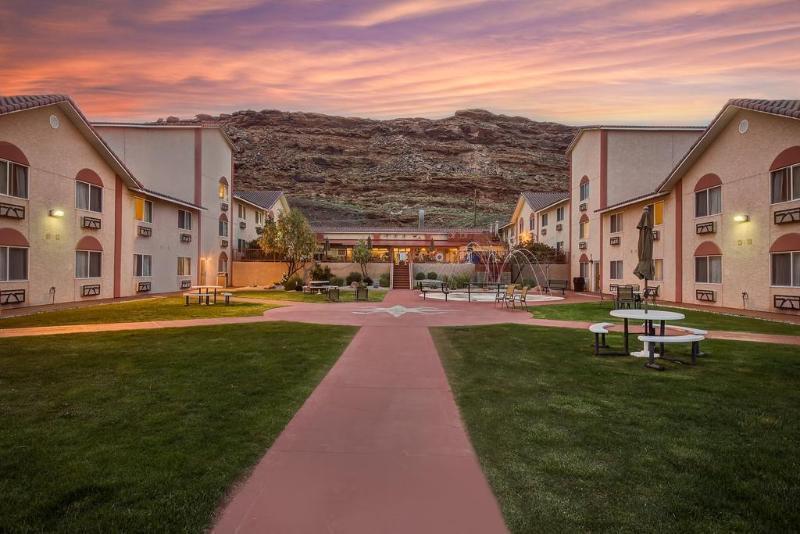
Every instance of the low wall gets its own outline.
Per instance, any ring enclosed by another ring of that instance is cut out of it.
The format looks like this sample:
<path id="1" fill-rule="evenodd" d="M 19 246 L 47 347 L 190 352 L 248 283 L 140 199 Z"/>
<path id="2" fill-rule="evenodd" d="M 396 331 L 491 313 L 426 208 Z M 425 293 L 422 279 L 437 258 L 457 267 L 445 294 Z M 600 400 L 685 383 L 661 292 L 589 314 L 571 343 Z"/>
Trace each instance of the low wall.
<path id="1" fill-rule="evenodd" d="M 361 267 L 358 263 L 340 262 L 322 262 L 319 264 L 323 267 L 329 267 L 333 276 L 336 276 L 344 279 L 352 272 L 361 272 Z M 381 274 L 389 274 L 390 270 L 390 263 L 368 263 L 366 271 L 368 276 L 374 280 L 378 280 Z"/>
<path id="2" fill-rule="evenodd" d="M 421 272 L 426 274 L 430 272 L 436 272 L 440 279 L 443 275 L 451 276 L 454 275 L 467 275 L 473 277 L 475 270 L 475 265 L 470 263 L 450 263 L 413 263 L 413 268 L 412 279 L 416 278 L 417 273 Z"/>
<path id="3" fill-rule="evenodd" d="M 231 285 L 236 287 L 251 286 L 269 286 L 279 283 L 286 272 L 288 268 L 287 264 L 282 262 L 271 262 L 261 261 L 241 262 L 233 261 L 232 266 Z M 297 274 L 305 279 L 311 268 L 310 262 L 303 267 Z"/>

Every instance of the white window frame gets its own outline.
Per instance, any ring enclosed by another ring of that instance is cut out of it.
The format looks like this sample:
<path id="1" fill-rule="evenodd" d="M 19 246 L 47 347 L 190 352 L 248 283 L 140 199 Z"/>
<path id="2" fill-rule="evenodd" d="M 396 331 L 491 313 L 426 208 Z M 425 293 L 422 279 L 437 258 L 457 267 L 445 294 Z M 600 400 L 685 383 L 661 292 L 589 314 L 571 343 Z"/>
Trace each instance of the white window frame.
<path id="1" fill-rule="evenodd" d="M 143 212 L 142 214 L 143 218 L 141 219 L 136 218 L 135 209 L 135 203 L 134 206 L 134 217 L 137 221 L 146 223 L 151 224 L 153 223 L 153 216 L 154 212 L 153 207 L 153 202 L 142 197 L 134 197 L 135 199 L 139 199 L 143 201 Z M 149 207 L 149 213 L 148 210 L 148 205 Z M 148 217 L 148 212 L 149 214 L 149 220 Z"/>
<path id="2" fill-rule="evenodd" d="M 222 238 L 228 238 L 229 236 L 229 221 L 223 219 L 219 219 L 218 227 L 219 237 Z M 223 231 L 223 223 L 224 225 L 224 234 Z"/>
<path id="3" fill-rule="evenodd" d="M 694 218 L 697 219 L 721 215 L 723 211 L 722 185 L 715 186 L 699 190 L 694 192 L 694 205 L 695 209 L 694 214 Z M 716 213 L 710 213 L 710 205 L 709 196 L 710 190 L 719 189 L 720 193 L 720 211 Z M 698 202 L 697 198 L 699 193 L 705 193 L 706 205 L 706 215 L 698 215 Z"/>
<path id="4" fill-rule="evenodd" d="M 556 208 L 556 222 L 561 222 L 564 220 L 565 216 L 565 209 L 563 206 L 561 207 Z"/>
<path id="5" fill-rule="evenodd" d="M 723 283 L 723 270 L 722 255 L 709 255 L 707 256 L 695 256 L 694 271 L 694 282 L 697 284 L 720 285 Z M 701 281 L 697 279 L 697 261 L 700 259 L 704 259 L 706 262 L 706 273 L 708 278 L 710 278 L 711 271 L 710 266 L 710 258 L 720 258 L 720 279 L 718 282 L 706 281 Z"/>
<path id="6" fill-rule="evenodd" d="M 580 202 L 588 201 L 590 194 L 590 182 L 586 182 L 579 185 L 579 196 Z"/>
<path id="7" fill-rule="evenodd" d="M 78 210 L 96 213 L 102 213 L 104 201 L 103 196 L 103 187 L 98 186 L 81 180 L 76 180 L 75 195 L 75 208 Z M 89 203 L 88 207 L 83 207 L 79 206 L 79 186 L 86 186 L 89 190 Z M 100 204 L 99 209 L 93 209 L 92 204 L 92 192 L 94 188 L 100 191 Z"/>
<path id="8" fill-rule="evenodd" d="M 793 285 L 793 281 L 795 276 L 794 269 L 794 255 L 800 256 L 800 251 L 784 251 L 778 252 L 770 253 L 770 287 L 779 288 L 800 288 L 800 284 L 796 285 Z M 790 285 L 781 285 L 775 284 L 773 277 L 773 263 L 775 255 L 789 255 L 790 268 L 789 273 Z"/>
<path id="9" fill-rule="evenodd" d="M 76 250 L 75 277 L 77 279 L 93 279 L 102 277 L 102 251 Z M 93 276 L 90 269 L 91 267 L 91 257 L 94 253 L 100 256 L 100 271 L 97 275 Z M 78 254 L 86 254 L 85 259 L 86 276 L 79 276 L 78 269 Z"/>
<path id="10" fill-rule="evenodd" d="M 770 196 L 770 204 L 772 205 L 796 201 L 800 200 L 800 191 L 794 191 L 794 177 L 796 172 L 800 174 L 800 163 L 794 163 L 794 164 L 783 167 L 770 172 L 770 180 L 769 184 Z M 789 186 L 789 199 L 776 201 L 773 198 L 773 184 L 772 182 L 774 173 L 785 170 L 785 169 L 789 169 L 789 176 L 788 180 Z"/>
<path id="11" fill-rule="evenodd" d="M 591 264 L 588 262 L 579 262 L 579 274 L 584 280 L 589 281 L 591 278 Z M 584 270 L 586 271 L 584 274 Z"/>
<path id="12" fill-rule="evenodd" d="M 152 255 L 148 254 L 134 254 L 134 277 L 141 278 L 147 278 L 152 277 Z M 145 263 L 144 258 L 149 258 L 149 272 L 145 275 Z M 141 271 L 139 272 L 140 263 L 139 262 L 139 258 L 141 258 Z"/>
<path id="13" fill-rule="evenodd" d="M 545 213 L 541 214 L 541 227 L 543 228 L 548 226 L 549 222 L 549 220 L 548 213 Z"/>
<path id="14" fill-rule="evenodd" d="M 0 245 L 0 254 L 5 255 L 5 264 L 6 268 L 4 273 L 0 273 L 0 282 L 25 282 L 29 280 L 30 261 L 29 252 L 29 247 L 20 247 L 4 245 Z M 25 250 L 25 277 L 20 279 L 9 279 L 11 265 L 9 260 L 11 249 L 18 250 Z"/>
<path id="15" fill-rule="evenodd" d="M 191 276 L 192 257 L 183 257 L 179 256 L 177 259 L 177 276 Z"/>
<path id="16" fill-rule="evenodd" d="M 609 233 L 621 233 L 623 230 L 623 215 L 624 214 L 621 212 L 610 214 L 609 221 Z M 615 230 L 615 226 L 618 228 Z M 616 225 L 614 224 L 616 220 Z"/>
<path id="17" fill-rule="evenodd" d="M 0 178 L 0 195 L 7 196 L 12 198 L 27 199 L 30 197 L 30 166 L 24 165 L 4 159 L 0 159 L 5 165 L 5 179 Z M 10 193 L 10 189 L 12 170 L 14 166 L 20 167 L 26 169 L 25 174 L 25 196 L 14 195 Z"/>
<path id="18" fill-rule="evenodd" d="M 239 202 L 237 211 L 238 213 L 238 218 L 244 220 L 246 220 L 246 207 L 244 204 L 240 203 Z"/>
<path id="19" fill-rule="evenodd" d="M 609 267 L 609 280 L 620 280 L 624 278 L 624 267 L 623 260 L 610 260 Z M 615 277 L 614 268 L 616 266 L 618 266 L 618 271 Z"/>
<path id="20" fill-rule="evenodd" d="M 584 239 L 582 240 L 588 239 L 588 231 L 589 221 L 585 221 L 587 222 L 579 222 L 579 239 Z"/>
<path id="21" fill-rule="evenodd" d="M 183 230 L 192 231 L 192 214 L 189 210 L 178 209 L 178 228 Z M 181 213 L 183 213 L 183 227 L 181 224 Z M 188 219 L 188 225 L 185 224 Z"/>

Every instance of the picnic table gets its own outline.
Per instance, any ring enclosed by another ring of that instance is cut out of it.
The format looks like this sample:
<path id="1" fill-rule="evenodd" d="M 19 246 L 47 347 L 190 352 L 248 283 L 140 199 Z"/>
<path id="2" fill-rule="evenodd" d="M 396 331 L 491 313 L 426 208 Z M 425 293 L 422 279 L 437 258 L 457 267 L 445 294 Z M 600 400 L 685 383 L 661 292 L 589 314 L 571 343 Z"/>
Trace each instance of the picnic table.
<path id="1" fill-rule="evenodd" d="M 205 304 L 210 305 L 210 299 L 213 294 L 213 303 L 216 304 L 217 300 L 217 290 L 224 289 L 224 286 L 216 285 L 195 285 L 190 288 L 196 292 L 194 293 L 189 292 L 185 295 L 190 296 L 198 296 L 198 302 L 202 302 L 203 298 L 205 299 Z M 187 303 L 188 305 L 188 298 Z"/>
<path id="2" fill-rule="evenodd" d="M 303 291 L 306 293 L 312 293 L 316 291 L 319 294 L 327 292 L 330 285 L 330 281 L 326 280 L 320 280 L 318 281 L 309 281 L 308 285 L 303 286 Z"/>
<path id="3" fill-rule="evenodd" d="M 655 332 L 654 321 L 660 322 L 660 336 L 665 336 L 666 321 L 676 321 L 685 319 L 684 314 L 676 312 L 661 310 L 623 309 L 615 309 L 610 312 L 611 317 L 622 318 L 624 321 L 624 353 L 629 354 L 629 343 L 628 339 L 629 331 L 629 320 L 644 321 L 646 334 L 650 335 Z M 644 350 L 630 353 L 632 356 L 643 357 L 648 357 L 649 353 Z M 662 356 L 664 353 L 664 345 L 662 342 L 660 346 Z"/>

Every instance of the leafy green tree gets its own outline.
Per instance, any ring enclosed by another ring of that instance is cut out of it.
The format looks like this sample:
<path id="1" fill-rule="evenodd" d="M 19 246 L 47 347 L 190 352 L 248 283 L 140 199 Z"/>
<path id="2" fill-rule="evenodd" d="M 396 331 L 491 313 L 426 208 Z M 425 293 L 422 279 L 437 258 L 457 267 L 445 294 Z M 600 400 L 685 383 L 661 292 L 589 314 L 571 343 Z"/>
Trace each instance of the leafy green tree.
<path id="1" fill-rule="evenodd" d="M 367 278 L 367 265 L 370 261 L 372 256 L 371 251 L 364 240 L 360 240 L 355 246 L 353 250 L 353 260 L 360 265 L 363 278 Z"/>
<path id="2" fill-rule="evenodd" d="M 276 221 L 269 221 L 265 224 L 263 232 L 259 241 L 259 246 L 267 253 L 271 253 L 286 262 L 288 271 L 283 275 L 282 283 L 286 281 L 304 266 L 306 262 L 311 260 L 316 249 L 316 237 L 307 219 L 297 210 L 291 210 L 280 215 Z"/>

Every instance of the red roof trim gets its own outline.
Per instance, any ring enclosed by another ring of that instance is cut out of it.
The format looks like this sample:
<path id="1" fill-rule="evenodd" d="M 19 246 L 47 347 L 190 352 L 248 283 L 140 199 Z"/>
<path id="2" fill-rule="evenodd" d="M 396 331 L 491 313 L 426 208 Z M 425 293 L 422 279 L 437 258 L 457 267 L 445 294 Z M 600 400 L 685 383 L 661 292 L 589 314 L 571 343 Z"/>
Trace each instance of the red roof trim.
<path id="1" fill-rule="evenodd" d="M 794 146 L 784 150 L 775 158 L 770 167 L 770 171 L 774 171 L 783 168 L 799 163 L 800 163 L 800 146 Z"/>
<path id="2" fill-rule="evenodd" d="M 589 183 L 590 180 L 589 180 L 588 176 L 584 175 L 581 179 L 580 181 L 580 185 L 584 185 L 583 184 Z"/>
<path id="3" fill-rule="evenodd" d="M 699 244 L 694 253 L 694 256 L 718 256 L 722 255 L 722 252 L 718 245 L 710 241 L 706 241 Z"/>
<path id="4" fill-rule="evenodd" d="M 76 176 L 76 180 L 91 184 L 100 187 L 104 187 L 103 181 L 98 174 L 94 171 L 85 167 L 84 169 L 80 170 Z"/>
<path id="5" fill-rule="evenodd" d="M 222 213 L 219 218 L 220 221 L 228 221 L 228 219 L 225 213 Z"/>
<path id="6" fill-rule="evenodd" d="M 0 228 L 0 245 L 4 246 L 19 247 L 29 247 L 29 243 L 23 234 L 16 230 L 11 228 Z"/>
<path id="7" fill-rule="evenodd" d="M 708 173 L 700 178 L 696 184 L 694 188 L 694 192 L 702 191 L 703 190 L 722 185 L 722 182 L 719 176 L 713 173 Z"/>
<path id="8" fill-rule="evenodd" d="M 103 250 L 102 244 L 93 236 L 83 236 L 78 242 L 76 246 L 76 250 L 89 251 L 97 251 L 102 252 Z"/>
<path id="9" fill-rule="evenodd" d="M 770 248 L 771 253 L 781 252 L 800 251 L 800 233 L 790 233 L 777 238 Z"/>
<path id="10" fill-rule="evenodd" d="M 0 159 L 2 159 L 27 166 L 30 166 L 29 162 L 23 151 L 13 144 L 5 141 L 0 141 Z"/>

